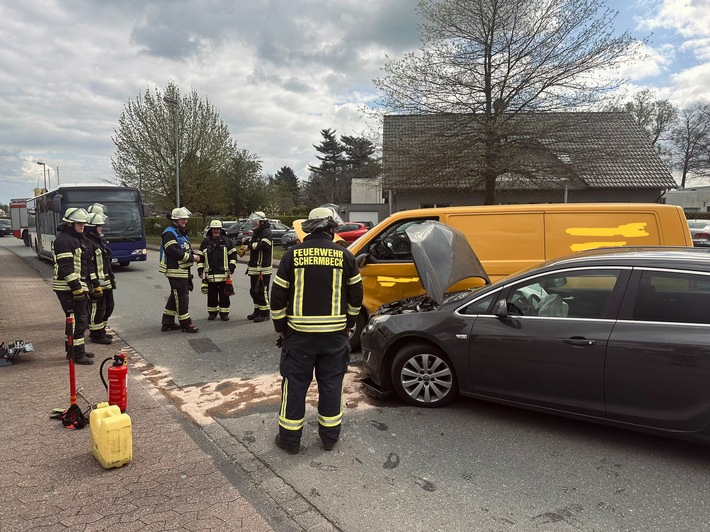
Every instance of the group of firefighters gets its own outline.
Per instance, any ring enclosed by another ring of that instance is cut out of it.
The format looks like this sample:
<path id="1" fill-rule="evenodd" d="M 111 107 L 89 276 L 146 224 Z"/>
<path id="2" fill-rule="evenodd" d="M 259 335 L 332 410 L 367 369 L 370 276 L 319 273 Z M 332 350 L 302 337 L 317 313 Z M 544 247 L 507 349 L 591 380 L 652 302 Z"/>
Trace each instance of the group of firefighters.
<path id="1" fill-rule="evenodd" d="M 286 252 L 279 264 L 270 297 L 268 293 L 272 270 L 272 237 L 269 222 L 263 212 L 252 213 L 252 237 L 238 245 L 228 238 L 219 219 L 210 222 L 208 234 L 197 250 L 193 249 L 188 235 L 187 224 L 191 214 L 184 206 L 172 210 L 168 227 L 162 233 L 159 271 L 165 274 L 170 284 L 170 293 L 162 315 L 161 331 L 181 330 L 187 333 L 197 333 L 199 329 L 192 322 L 189 311 L 189 292 L 193 288 L 191 267 L 196 264 L 202 292 L 207 295 L 208 320 L 229 320 L 230 298 L 234 291 L 231 280 L 239 257 L 249 252 L 247 271 L 254 311 L 246 317 L 255 322 L 267 321 L 272 316 L 281 355 L 282 395 L 278 417 L 279 430 L 274 443 L 289 454 L 299 453 L 306 408 L 306 394 L 314 374 L 318 383 L 318 431 L 324 450 L 332 450 L 339 439 L 343 412 L 343 382 L 349 361 L 349 343 L 362 303 L 362 282 L 355 259 L 347 249 L 333 242 L 338 223 L 327 209 L 315 208 L 301 225 L 306 236 L 301 243 Z M 74 357 L 77 364 L 93 364 L 93 354 L 85 350 L 84 333 L 88 324 L 91 342 L 111 344 L 111 335 L 106 333 L 106 321 L 113 311 L 112 290 L 116 287 L 111 265 L 111 254 L 102 235 L 101 227 L 106 221 L 105 207 L 95 203 L 89 209 L 71 208 L 66 211 L 60 233 L 53 245 L 55 264 L 54 288 L 65 312 L 74 316 Z M 309 258 L 326 256 L 328 260 L 310 260 Z"/>
<path id="2" fill-rule="evenodd" d="M 102 233 L 103 226 L 107 220 L 106 208 L 101 204 L 95 203 L 86 209 L 73 207 L 66 210 L 59 228 L 59 234 L 52 244 L 54 267 L 53 289 L 56 293 L 65 314 L 73 318 L 73 328 L 72 341 L 67 337 L 65 341 L 66 357 L 70 358 L 72 344 L 75 364 L 88 365 L 93 364 L 94 353 L 86 351 L 84 334 L 88 326 L 90 341 L 101 344 L 112 344 L 112 335 L 106 332 L 107 322 L 114 309 L 113 291 L 116 287 L 115 277 L 111 267 L 111 252 Z"/>

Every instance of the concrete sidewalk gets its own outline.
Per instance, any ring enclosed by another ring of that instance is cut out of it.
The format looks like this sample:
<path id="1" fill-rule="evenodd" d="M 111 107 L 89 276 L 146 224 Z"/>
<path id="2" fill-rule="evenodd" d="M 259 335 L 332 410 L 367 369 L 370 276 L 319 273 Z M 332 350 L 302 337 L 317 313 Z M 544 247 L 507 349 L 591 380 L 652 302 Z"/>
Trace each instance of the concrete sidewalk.
<path id="1" fill-rule="evenodd" d="M 69 373 L 63 347 L 64 324 L 63 313 L 50 285 L 21 258 L 0 247 L 0 341 L 24 340 L 33 344 L 36 352 L 19 354 L 12 366 L 0 368 L 0 531 L 53 530 L 221 530 L 267 531 L 272 528 L 250 503 L 246 501 L 220 469 L 214 459 L 199 443 L 199 434 L 162 395 L 155 391 L 137 370 L 131 368 L 128 375 L 128 413 L 132 420 L 133 462 L 120 468 L 106 470 L 91 456 L 89 429 L 66 430 L 60 421 L 49 419 L 51 408 L 69 407 Z M 96 353 L 95 366 L 76 366 L 77 386 L 90 402 L 106 401 L 106 393 L 99 376 L 99 363 L 127 346 L 115 336 L 111 346 L 87 343 L 87 349 Z M 79 397 L 79 406 L 86 410 L 87 403 Z"/>

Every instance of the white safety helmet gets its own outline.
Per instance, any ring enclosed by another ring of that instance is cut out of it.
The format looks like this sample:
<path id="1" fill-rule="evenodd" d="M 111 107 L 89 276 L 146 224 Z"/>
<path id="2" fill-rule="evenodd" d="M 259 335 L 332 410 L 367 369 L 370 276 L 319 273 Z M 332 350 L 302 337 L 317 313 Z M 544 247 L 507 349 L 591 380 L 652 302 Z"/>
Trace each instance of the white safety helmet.
<path id="1" fill-rule="evenodd" d="M 216 220 L 210 220 L 209 227 L 210 229 L 217 228 L 222 229 L 223 227 L 222 221 L 214 219 Z"/>
<path id="2" fill-rule="evenodd" d="M 250 215 L 248 219 L 249 221 L 264 220 L 266 219 L 266 214 L 262 211 L 255 211 Z"/>
<path id="3" fill-rule="evenodd" d="M 183 207 L 179 207 L 172 210 L 171 217 L 172 220 L 189 219 L 192 214 L 187 208 Z"/>
<path id="4" fill-rule="evenodd" d="M 302 221 L 302 230 L 306 233 L 312 233 L 318 230 L 327 230 L 330 228 L 334 228 L 341 224 L 333 218 L 333 214 L 330 208 L 324 207 L 313 208 L 310 212 L 308 220 Z"/>
<path id="5" fill-rule="evenodd" d="M 67 209 L 64 214 L 62 221 L 63 222 L 72 224 L 77 223 L 86 223 L 88 217 L 88 213 L 85 209 L 72 207 Z"/>
<path id="6" fill-rule="evenodd" d="M 87 217 L 86 224 L 89 226 L 96 226 L 105 224 L 106 218 L 104 215 L 97 212 L 89 213 Z"/>
<path id="7" fill-rule="evenodd" d="M 97 203 L 93 203 L 87 210 L 88 213 L 94 213 L 103 214 L 108 210 L 103 204 Z"/>

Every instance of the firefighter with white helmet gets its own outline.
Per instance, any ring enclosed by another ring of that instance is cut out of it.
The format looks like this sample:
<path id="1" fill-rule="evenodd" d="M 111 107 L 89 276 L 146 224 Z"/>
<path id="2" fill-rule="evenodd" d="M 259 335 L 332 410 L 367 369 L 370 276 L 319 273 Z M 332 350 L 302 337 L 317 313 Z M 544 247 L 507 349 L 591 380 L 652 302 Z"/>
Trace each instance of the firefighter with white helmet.
<path id="1" fill-rule="evenodd" d="M 249 218 L 252 222 L 253 233 L 250 240 L 241 242 L 250 254 L 246 273 L 250 279 L 250 294 L 252 298 L 254 310 L 251 314 L 247 315 L 247 319 L 252 320 L 256 323 L 265 321 L 269 319 L 268 289 L 273 268 L 272 263 L 272 235 L 269 222 L 264 212 L 256 211 Z"/>
<path id="2" fill-rule="evenodd" d="M 230 297 L 233 293 L 233 288 L 231 282 L 231 277 L 237 265 L 237 249 L 233 241 L 226 236 L 222 222 L 216 219 L 210 221 L 208 233 L 197 252 L 202 261 L 198 267 L 198 275 L 202 280 L 202 292 L 207 294 L 208 320 L 213 320 L 219 315 L 222 321 L 229 321 Z"/>
<path id="3" fill-rule="evenodd" d="M 85 230 L 85 235 L 88 241 L 93 264 L 94 271 L 91 275 L 91 281 L 94 288 L 90 296 L 90 305 L 88 313 L 89 337 L 91 342 L 102 344 L 112 344 L 112 335 L 106 332 L 107 320 L 112 315 L 114 308 L 114 301 L 113 290 L 115 286 L 115 278 L 111 266 L 112 254 L 103 235 L 103 225 L 107 222 L 107 217 L 97 211 L 88 214 Z"/>
<path id="4" fill-rule="evenodd" d="M 192 288 L 192 275 L 190 269 L 193 263 L 200 262 L 200 256 L 193 251 L 188 234 L 187 222 L 192 214 L 186 207 L 174 208 L 168 218 L 171 224 L 163 231 L 160 252 L 160 260 L 159 271 L 165 274 L 169 281 L 171 290 L 170 294 L 163 313 L 161 331 L 181 330 L 188 333 L 196 333 L 200 330 L 193 324 L 189 312 L 189 292 Z M 179 323 L 175 323 L 176 317 Z"/>
<path id="5" fill-rule="evenodd" d="M 91 284 L 90 279 L 93 269 L 88 243 L 83 233 L 88 215 L 87 211 L 82 208 L 71 207 L 66 210 L 62 219 L 62 223 L 58 226 L 59 234 L 52 244 L 52 249 L 54 264 L 53 288 L 66 315 L 73 317 L 74 327 L 73 333 L 74 357 L 74 363 L 82 365 L 92 365 L 94 354 L 86 351 L 84 335 L 87 325 L 87 303 Z M 70 356 L 68 338 L 65 344 L 68 360 Z"/>
<path id="6" fill-rule="evenodd" d="M 276 344 L 282 346 L 280 372 L 283 378 L 281 406 L 279 413 L 279 430 L 275 442 L 278 447 L 291 454 L 298 454 L 304 424 L 306 395 L 314 374 L 318 383 L 318 432 L 325 450 L 332 450 L 339 439 L 343 414 L 342 386 L 349 360 L 349 332 L 354 327 L 361 307 L 363 295 L 362 281 L 355 258 L 349 251 L 333 242 L 335 228 L 339 225 L 327 209 L 314 209 L 301 226 L 306 234 L 302 243 L 290 248 L 281 259 L 271 293 L 271 309 L 275 329 L 279 336 Z"/>

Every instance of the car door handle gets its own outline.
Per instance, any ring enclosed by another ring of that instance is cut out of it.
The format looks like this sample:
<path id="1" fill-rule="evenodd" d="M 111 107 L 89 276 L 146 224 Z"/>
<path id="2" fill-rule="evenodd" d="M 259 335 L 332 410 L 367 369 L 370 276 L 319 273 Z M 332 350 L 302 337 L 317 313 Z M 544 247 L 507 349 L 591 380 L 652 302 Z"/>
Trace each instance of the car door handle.
<path id="1" fill-rule="evenodd" d="M 596 341 L 586 339 L 582 337 L 574 337 L 567 339 L 563 340 L 564 343 L 569 344 L 575 346 L 592 346 L 596 344 Z"/>

